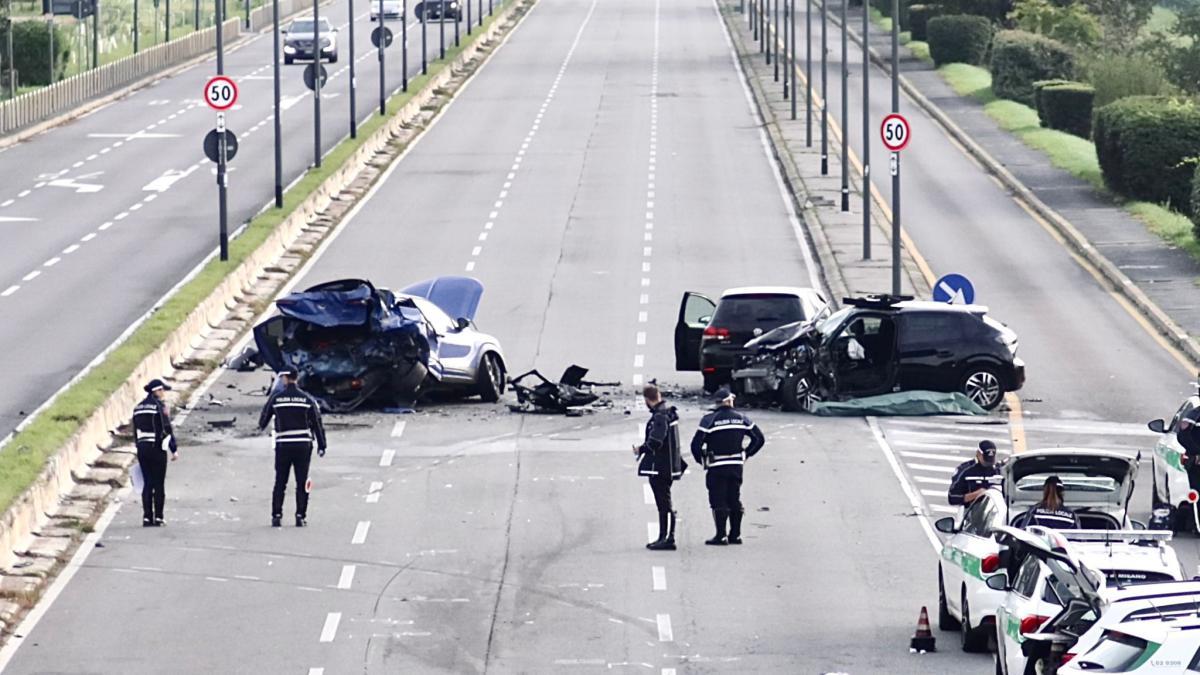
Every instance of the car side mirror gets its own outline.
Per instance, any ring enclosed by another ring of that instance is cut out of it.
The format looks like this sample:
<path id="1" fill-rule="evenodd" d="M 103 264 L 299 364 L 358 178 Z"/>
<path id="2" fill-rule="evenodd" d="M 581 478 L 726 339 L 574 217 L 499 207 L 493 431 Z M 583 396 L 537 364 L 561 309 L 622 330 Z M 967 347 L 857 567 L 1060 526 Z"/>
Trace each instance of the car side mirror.
<path id="1" fill-rule="evenodd" d="M 1164 420 L 1160 419 L 1156 419 L 1148 423 L 1148 428 L 1152 431 L 1156 433 L 1165 433 L 1165 425 Z"/>
<path id="2" fill-rule="evenodd" d="M 1008 582 L 1006 573 L 998 573 L 989 577 L 986 582 L 987 587 L 992 590 L 1003 591 L 1007 590 Z"/>
<path id="3" fill-rule="evenodd" d="M 459 331 L 465 330 L 471 326 L 470 320 L 464 317 L 459 317 L 456 322 L 456 326 Z"/>
<path id="4" fill-rule="evenodd" d="M 934 526 L 937 531 L 948 534 L 953 534 L 957 532 L 955 525 L 955 519 L 952 517 L 944 517 L 934 522 Z"/>

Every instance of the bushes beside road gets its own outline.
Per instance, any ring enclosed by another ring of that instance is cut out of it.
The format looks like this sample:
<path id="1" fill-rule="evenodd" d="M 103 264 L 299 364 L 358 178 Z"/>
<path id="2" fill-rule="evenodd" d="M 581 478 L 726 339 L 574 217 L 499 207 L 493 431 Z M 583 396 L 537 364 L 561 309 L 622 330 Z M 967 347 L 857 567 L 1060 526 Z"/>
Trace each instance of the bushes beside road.
<path id="1" fill-rule="evenodd" d="M 993 30 L 991 22 L 983 17 L 968 15 L 936 16 L 928 21 L 927 33 L 931 56 L 937 66 L 952 63 L 963 63 L 978 65 L 984 63 L 992 37 Z"/>
<path id="2" fill-rule="evenodd" d="M 1035 105 L 1033 84 L 1038 81 L 1054 79 L 1072 79 L 1075 73 L 1074 55 L 1064 44 L 1042 36 L 1018 30 L 1007 30 L 997 33 L 992 43 L 989 68 L 993 77 L 993 90 L 997 96 L 1017 101 L 1031 106 Z"/>
<path id="3" fill-rule="evenodd" d="M 13 60 L 21 85 L 49 85 L 51 80 L 48 55 L 50 50 L 50 32 L 48 24 L 40 20 L 17 21 L 12 24 L 13 52 Z M 63 79 L 71 53 L 71 42 L 66 32 L 56 26 L 54 32 L 54 47 L 56 59 L 55 80 Z"/>
<path id="4" fill-rule="evenodd" d="M 1169 97 L 1138 96 L 1125 98 L 1098 109 L 1095 114 L 1093 131 L 1098 159 L 1106 186 L 1115 192 L 1132 198 L 1166 204 L 1186 215 L 1193 215 L 1191 198 L 1195 158 L 1200 151 L 1200 107 L 1192 100 Z"/>

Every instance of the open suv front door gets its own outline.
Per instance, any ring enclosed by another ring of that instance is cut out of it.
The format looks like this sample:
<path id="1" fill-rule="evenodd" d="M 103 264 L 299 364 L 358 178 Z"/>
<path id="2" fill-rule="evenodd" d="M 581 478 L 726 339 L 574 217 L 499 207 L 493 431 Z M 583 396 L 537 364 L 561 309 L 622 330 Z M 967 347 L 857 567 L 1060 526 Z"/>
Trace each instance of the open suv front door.
<path id="1" fill-rule="evenodd" d="M 711 320 L 716 308 L 716 303 L 704 295 L 693 292 L 685 292 L 681 301 L 674 337 L 676 371 L 700 371 L 700 351 L 703 332 Z"/>
<path id="2" fill-rule="evenodd" d="M 896 346 L 896 326 L 893 316 L 865 313 L 857 313 L 852 315 L 825 340 L 818 358 L 818 374 L 833 396 L 865 397 L 893 391 L 896 380 L 897 369 Z"/>

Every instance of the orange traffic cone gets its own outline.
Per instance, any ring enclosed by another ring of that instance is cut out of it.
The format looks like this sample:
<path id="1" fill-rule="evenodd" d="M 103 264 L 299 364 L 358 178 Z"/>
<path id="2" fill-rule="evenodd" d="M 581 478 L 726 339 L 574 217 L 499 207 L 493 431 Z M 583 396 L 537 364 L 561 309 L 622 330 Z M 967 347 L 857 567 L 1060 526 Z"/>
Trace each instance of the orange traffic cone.
<path id="1" fill-rule="evenodd" d="M 936 642 L 931 630 L 926 607 L 921 608 L 916 630 L 910 642 L 910 652 L 915 653 L 919 653 L 936 652 Z"/>

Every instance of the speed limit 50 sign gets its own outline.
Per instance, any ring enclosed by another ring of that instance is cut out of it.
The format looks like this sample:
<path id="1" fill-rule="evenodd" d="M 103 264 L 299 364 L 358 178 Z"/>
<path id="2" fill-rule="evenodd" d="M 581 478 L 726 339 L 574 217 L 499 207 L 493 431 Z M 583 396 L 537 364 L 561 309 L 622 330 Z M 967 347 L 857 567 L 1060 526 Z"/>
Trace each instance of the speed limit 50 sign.
<path id="1" fill-rule="evenodd" d="M 907 146 L 911 135 L 909 123 L 902 115 L 894 113 L 886 116 L 883 120 L 881 127 L 881 136 L 884 147 L 893 152 L 899 152 Z"/>
<path id="2" fill-rule="evenodd" d="M 208 106 L 218 111 L 223 111 L 232 108 L 237 101 L 238 93 L 238 88 L 233 80 L 224 76 L 216 76 L 207 81 L 204 90 L 204 97 Z"/>

